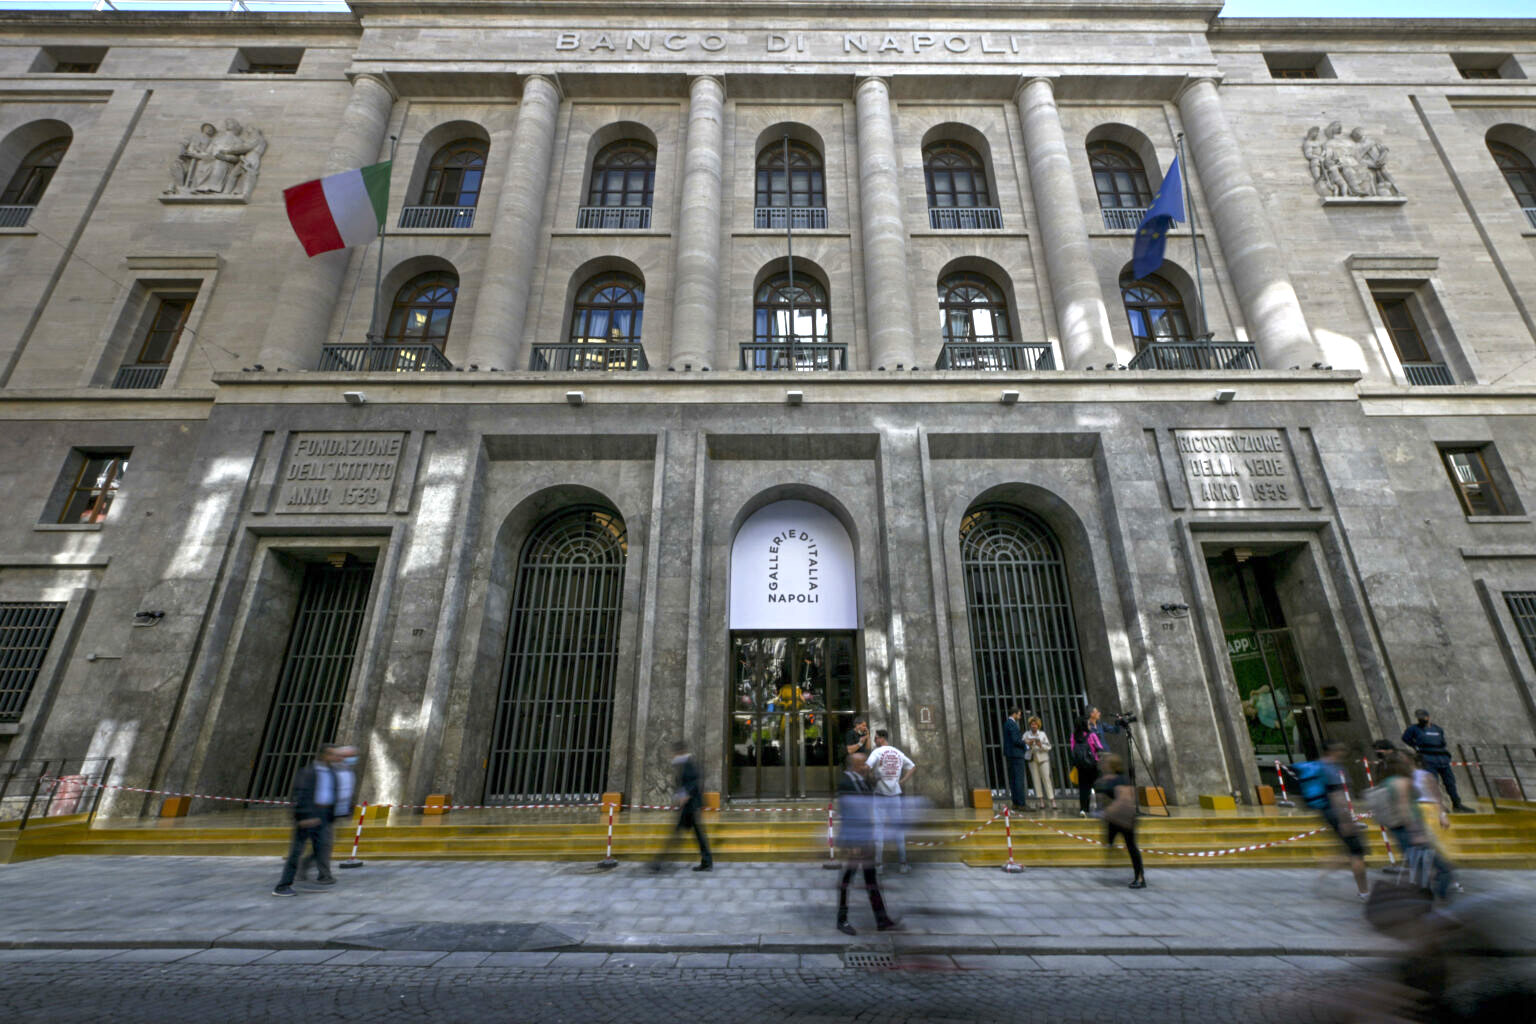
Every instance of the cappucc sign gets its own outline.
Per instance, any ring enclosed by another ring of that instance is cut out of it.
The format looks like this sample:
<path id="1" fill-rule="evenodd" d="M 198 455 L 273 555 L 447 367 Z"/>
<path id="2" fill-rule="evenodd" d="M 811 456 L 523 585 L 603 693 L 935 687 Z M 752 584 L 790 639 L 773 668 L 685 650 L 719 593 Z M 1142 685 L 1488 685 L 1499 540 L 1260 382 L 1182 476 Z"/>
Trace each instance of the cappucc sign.
<path id="1" fill-rule="evenodd" d="M 856 577 L 852 544 L 842 524 L 825 508 L 805 501 L 789 500 L 767 505 L 748 518 L 738 532 L 732 546 L 730 628 L 737 630 L 851 630 L 857 628 Z"/>

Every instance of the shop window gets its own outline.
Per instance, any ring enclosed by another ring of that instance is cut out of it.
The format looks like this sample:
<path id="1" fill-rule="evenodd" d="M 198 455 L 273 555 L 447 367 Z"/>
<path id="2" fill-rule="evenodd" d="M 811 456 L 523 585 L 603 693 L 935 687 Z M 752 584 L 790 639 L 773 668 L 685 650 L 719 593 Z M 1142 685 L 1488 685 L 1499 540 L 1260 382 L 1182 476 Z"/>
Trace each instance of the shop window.
<path id="1" fill-rule="evenodd" d="M 1520 514 L 1521 510 L 1515 498 L 1512 487 L 1492 443 L 1466 445 L 1441 445 L 1440 450 L 1441 457 L 1464 512 L 1468 516 L 1497 516 Z"/>

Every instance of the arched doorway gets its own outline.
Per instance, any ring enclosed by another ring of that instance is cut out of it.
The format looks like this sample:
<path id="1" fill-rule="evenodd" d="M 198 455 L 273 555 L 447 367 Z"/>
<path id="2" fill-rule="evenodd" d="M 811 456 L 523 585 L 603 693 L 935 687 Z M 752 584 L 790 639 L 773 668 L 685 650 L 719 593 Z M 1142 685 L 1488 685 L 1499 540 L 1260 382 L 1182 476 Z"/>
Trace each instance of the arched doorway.
<path id="1" fill-rule="evenodd" d="M 1008 504 L 986 504 L 972 508 L 961 521 L 960 543 L 972 652 L 988 785 L 992 790 L 1006 790 L 1008 778 L 1002 748 L 1002 724 L 1010 709 L 1016 706 L 1040 718 L 1053 743 L 1053 778 L 1063 786 L 1068 776 L 1069 744 L 1073 719 L 1087 700 L 1074 615 L 1061 548 L 1052 530 L 1034 514 Z"/>
<path id="2" fill-rule="evenodd" d="M 607 782 L 622 593 L 627 551 L 626 527 L 616 512 L 600 506 L 575 506 L 554 513 L 534 528 L 519 558 L 501 687 L 486 777 L 486 803 L 597 802 Z"/>
<path id="3" fill-rule="evenodd" d="M 830 794 L 843 756 L 843 736 L 862 706 L 858 671 L 856 573 L 852 542 L 841 522 L 825 508 L 807 501 L 789 500 L 772 503 L 752 514 L 739 528 L 732 546 L 730 624 L 732 649 L 728 730 L 731 744 L 728 792 L 734 798 L 789 798 Z"/>

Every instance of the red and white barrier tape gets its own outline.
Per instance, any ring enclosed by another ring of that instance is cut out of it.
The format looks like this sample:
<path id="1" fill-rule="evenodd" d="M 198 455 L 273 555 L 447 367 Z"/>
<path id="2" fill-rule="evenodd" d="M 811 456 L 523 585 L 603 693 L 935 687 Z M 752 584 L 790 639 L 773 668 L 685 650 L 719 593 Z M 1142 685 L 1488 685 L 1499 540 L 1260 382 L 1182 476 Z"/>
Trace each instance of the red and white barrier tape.
<path id="1" fill-rule="evenodd" d="M 1142 852 L 1158 855 L 1191 858 L 1210 858 L 1255 851 L 1279 846 L 1298 841 L 1328 830 L 1326 827 L 1320 827 L 1278 840 L 1219 850 L 1205 851 L 1174 851 L 1151 848 L 1144 848 Z M 1029 819 L 1030 823 L 1049 831 L 1089 844 L 1103 846 L 1103 841 L 1062 830 L 1037 819 Z"/>
<path id="2" fill-rule="evenodd" d="M 1389 863 L 1395 865 L 1396 861 L 1385 825 L 1379 825 L 1382 841 L 1388 855 Z M 1362 764 L 1363 764 L 1369 787 L 1374 787 L 1374 781 L 1369 759 L 1362 756 Z M 1351 805 L 1351 812 L 1354 812 Z"/>
<path id="3" fill-rule="evenodd" d="M 913 841 L 906 845 L 914 847 L 936 847 L 954 843 L 962 842 L 977 834 L 988 826 L 1001 819 L 1004 815 L 995 815 L 975 828 L 950 839 L 927 841 Z"/>

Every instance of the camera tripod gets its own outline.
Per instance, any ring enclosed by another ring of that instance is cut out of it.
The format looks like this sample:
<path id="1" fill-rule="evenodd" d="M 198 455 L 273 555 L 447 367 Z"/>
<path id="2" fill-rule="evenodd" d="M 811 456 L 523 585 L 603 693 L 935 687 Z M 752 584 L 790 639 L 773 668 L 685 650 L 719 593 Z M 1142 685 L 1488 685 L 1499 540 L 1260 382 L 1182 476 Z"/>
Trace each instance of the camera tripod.
<path id="1" fill-rule="evenodd" d="M 1163 787 L 1154 767 L 1136 741 L 1132 721 L 1122 714 L 1116 717 L 1116 725 L 1126 734 L 1128 746 L 1127 770 L 1133 789 L 1137 784 L 1136 762 L 1138 758 L 1152 781 L 1153 786 L 1166 798 L 1166 791 Z M 1157 813 L 1171 818 L 1171 811 L 1168 807 L 1165 799 Z M 1147 810 L 1152 811 L 1150 802 Z"/>

